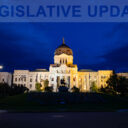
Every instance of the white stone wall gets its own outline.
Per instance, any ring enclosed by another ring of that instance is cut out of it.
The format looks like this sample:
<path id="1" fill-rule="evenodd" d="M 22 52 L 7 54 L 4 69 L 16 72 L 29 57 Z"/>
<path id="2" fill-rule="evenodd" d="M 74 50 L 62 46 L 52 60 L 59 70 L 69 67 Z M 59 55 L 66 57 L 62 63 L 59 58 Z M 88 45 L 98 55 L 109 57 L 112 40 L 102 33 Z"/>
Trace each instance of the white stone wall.
<path id="1" fill-rule="evenodd" d="M 28 88 L 29 78 L 29 70 L 14 70 L 13 79 L 13 84 L 20 85 L 22 85 Z"/>
<path id="2" fill-rule="evenodd" d="M 13 76 L 13 83 L 17 85 L 22 85 L 26 86 L 30 90 L 35 90 L 35 87 L 36 83 L 40 83 L 45 80 L 48 79 L 49 83 L 49 86 L 53 86 L 54 92 L 58 91 L 58 78 L 59 80 L 59 81 L 64 78 L 66 83 L 66 86 L 70 89 L 74 86 L 79 87 L 81 91 L 85 92 L 90 91 L 90 88 L 92 84 L 92 82 L 96 82 L 96 85 L 99 87 L 101 87 L 102 83 L 105 87 L 106 86 L 106 82 L 107 80 L 110 76 L 112 72 L 113 71 L 108 71 L 104 70 L 96 72 L 78 72 L 78 69 L 76 65 L 72 65 L 71 67 L 66 66 L 68 65 L 62 64 L 60 66 L 50 65 L 49 72 L 43 71 L 38 71 L 20 70 L 15 70 Z"/>
<path id="3" fill-rule="evenodd" d="M 12 82 L 12 74 L 7 72 L 0 72 L 0 83 L 6 83 L 11 86 Z"/>
<path id="4" fill-rule="evenodd" d="M 128 73 L 117 73 L 118 76 L 126 77 L 128 80 Z"/>
<path id="5" fill-rule="evenodd" d="M 41 71 L 43 72 L 37 71 L 30 72 L 29 70 L 15 70 L 13 76 L 13 84 L 20 85 L 22 85 L 26 87 L 30 90 L 35 90 L 35 87 L 36 83 L 41 83 L 42 80 L 44 80 L 48 79 L 49 81 L 49 72 L 45 72 Z"/>
<path id="6" fill-rule="evenodd" d="M 29 79 L 28 88 L 31 90 L 35 90 L 35 87 L 36 83 L 40 83 L 44 80 L 48 79 L 49 81 L 49 72 L 29 72 Z"/>
<path id="7" fill-rule="evenodd" d="M 54 58 L 54 63 L 57 64 L 73 64 L 73 56 L 71 55 L 62 54 L 60 55 L 55 55 Z"/>
<path id="8" fill-rule="evenodd" d="M 67 86 L 70 88 L 73 86 L 73 82 L 72 84 L 73 79 L 73 75 L 75 75 L 77 78 L 77 67 L 69 67 L 65 64 L 61 64 L 59 67 L 55 67 L 51 65 L 49 69 L 50 73 L 49 71 L 49 85 L 52 86 L 53 86 L 55 92 L 56 90 L 57 92 L 57 79 L 59 76 L 60 81 L 62 79 L 65 79 L 66 85 Z M 76 79 L 76 83 L 77 85 L 77 81 Z"/>

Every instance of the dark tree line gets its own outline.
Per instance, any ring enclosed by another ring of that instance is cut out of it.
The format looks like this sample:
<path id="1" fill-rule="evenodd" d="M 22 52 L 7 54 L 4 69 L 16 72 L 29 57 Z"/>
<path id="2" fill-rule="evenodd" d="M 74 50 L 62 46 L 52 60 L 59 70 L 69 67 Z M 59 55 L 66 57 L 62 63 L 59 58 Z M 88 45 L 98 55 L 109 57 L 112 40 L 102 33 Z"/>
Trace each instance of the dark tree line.
<path id="1" fill-rule="evenodd" d="M 117 94 L 123 96 L 128 95 L 128 79 L 125 77 L 119 76 L 114 72 L 112 76 L 109 78 L 107 82 L 108 86 L 105 88 L 101 88 L 101 91 L 106 93 Z"/>
<path id="2" fill-rule="evenodd" d="M 7 96 L 11 96 L 24 93 L 24 92 L 28 92 L 30 90 L 22 85 L 16 86 L 18 85 L 13 85 L 9 86 L 8 84 L 4 83 L 0 83 L 0 96 L 2 97 Z"/>

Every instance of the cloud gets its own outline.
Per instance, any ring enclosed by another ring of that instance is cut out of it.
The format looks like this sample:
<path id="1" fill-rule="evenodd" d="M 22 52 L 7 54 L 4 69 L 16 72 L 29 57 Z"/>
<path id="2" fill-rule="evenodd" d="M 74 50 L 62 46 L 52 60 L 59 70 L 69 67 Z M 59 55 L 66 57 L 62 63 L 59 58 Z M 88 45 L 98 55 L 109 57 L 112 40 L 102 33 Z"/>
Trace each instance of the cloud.
<path id="1" fill-rule="evenodd" d="M 48 59 L 45 59 L 50 56 L 49 52 L 45 52 L 49 50 L 49 48 L 50 42 L 48 37 L 43 31 L 43 30 L 35 28 L 38 27 L 31 24 L 0 24 L 1 28 L 0 29 L 0 64 L 4 65 L 4 67 L 7 67 L 12 69 L 12 67 L 15 68 L 23 68 L 27 67 L 28 68 L 36 67 L 39 66 L 40 68 L 42 63 L 42 67 L 46 67 L 47 64 L 50 63 Z"/>
<path id="2" fill-rule="evenodd" d="M 105 59 L 105 62 L 104 63 L 100 63 L 98 64 L 100 68 L 101 67 L 103 68 L 107 69 L 105 68 L 112 69 L 113 69 L 117 71 L 118 72 L 125 72 L 127 71 L 128 73 L 128 45 L 121 47 L 110 52 L 103 56 L 100 57 Z"/>
<path id="3" fill-rule="evenodd" d="M 102 56 L 100 56 L 96 58 L 95 59 L 95 63 L 91 64 L 86 64 L 88 63 L 83 64 L 81 64 L 83 63 L 79 64 L 79 69 L 83 68 L 87 69 L 100 70 L 115 70 L 117 72 L 128 72 L 128 44 L 126 45 L 121 47 L 113 50 L 109 52 Z M 97 59 L 99 60 L 97 61 L 96 61 Z M 102 60 L 101 62 L 99 61 Z"/>
<path id="4" fill-rule="evenodd" d="M 13 69 L 25 69 L 44 68 L 48 68 L 49 64 L 53 63 L 54 49 L 55 51 L 56 47 L 62 43 L 62 37 L 64 37 L 67 44 L 73 49 L 74 57 L 74 63 L 78 64 L 78 68 L 88 68 L 97 70 L 100 69 L 114 69 L 122 71 L 127 69 L 127 60 L 125 60 L 127 54 L 128 38 L 127 34 L 128 32 L 128 24 L 112 23 L 55 23 L 0 23 L 0 64 L 2 64 L 9 70 L 13 71 Z"/>

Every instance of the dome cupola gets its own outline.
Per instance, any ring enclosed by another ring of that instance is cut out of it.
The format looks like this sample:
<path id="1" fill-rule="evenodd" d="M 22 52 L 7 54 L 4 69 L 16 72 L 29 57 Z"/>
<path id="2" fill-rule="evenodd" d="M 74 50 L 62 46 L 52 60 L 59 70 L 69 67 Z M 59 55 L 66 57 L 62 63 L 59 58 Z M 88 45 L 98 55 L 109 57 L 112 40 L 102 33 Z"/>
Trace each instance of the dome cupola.
<path id="1" fill-rule="evenodd" d="M 72 55 L 73 57 L 73 54 L 72 49 L 65 44 L 64 37 L 63 39 L 63 43 L 56 49 L 54 54 L 57 55 L 65 54 L 68 55 Z"/>

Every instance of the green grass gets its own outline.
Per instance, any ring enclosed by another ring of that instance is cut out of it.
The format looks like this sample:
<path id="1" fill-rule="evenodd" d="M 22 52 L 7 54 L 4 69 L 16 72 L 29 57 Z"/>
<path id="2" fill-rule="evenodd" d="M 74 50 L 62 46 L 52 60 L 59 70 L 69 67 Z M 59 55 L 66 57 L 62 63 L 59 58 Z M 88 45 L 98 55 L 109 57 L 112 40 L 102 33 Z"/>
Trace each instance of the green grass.
<path id="1" fill-rule="evenodd" d="M 81 112 L 96 111 L 94 112 L 101 111 L 117 111 L 119 109 L 128 109 L 128 97 L 122 97 L 124 98 L 117 96 L 113 96 L 102 94 L 98 94 L 107 102 L 103 103 L 87 103 L 89 102 L 82 104 L 74 104 L 56 105 L 41 105 L 38 103 L 33 101 L 33 102 L 28 100 L 27 98 L 27 94 L 20 94 L 22 95 L 11 96 L 5 97 L 7 98 L 0 99 L 0 109 L 5 109 L 9 111 L 10 112 Z"/>

